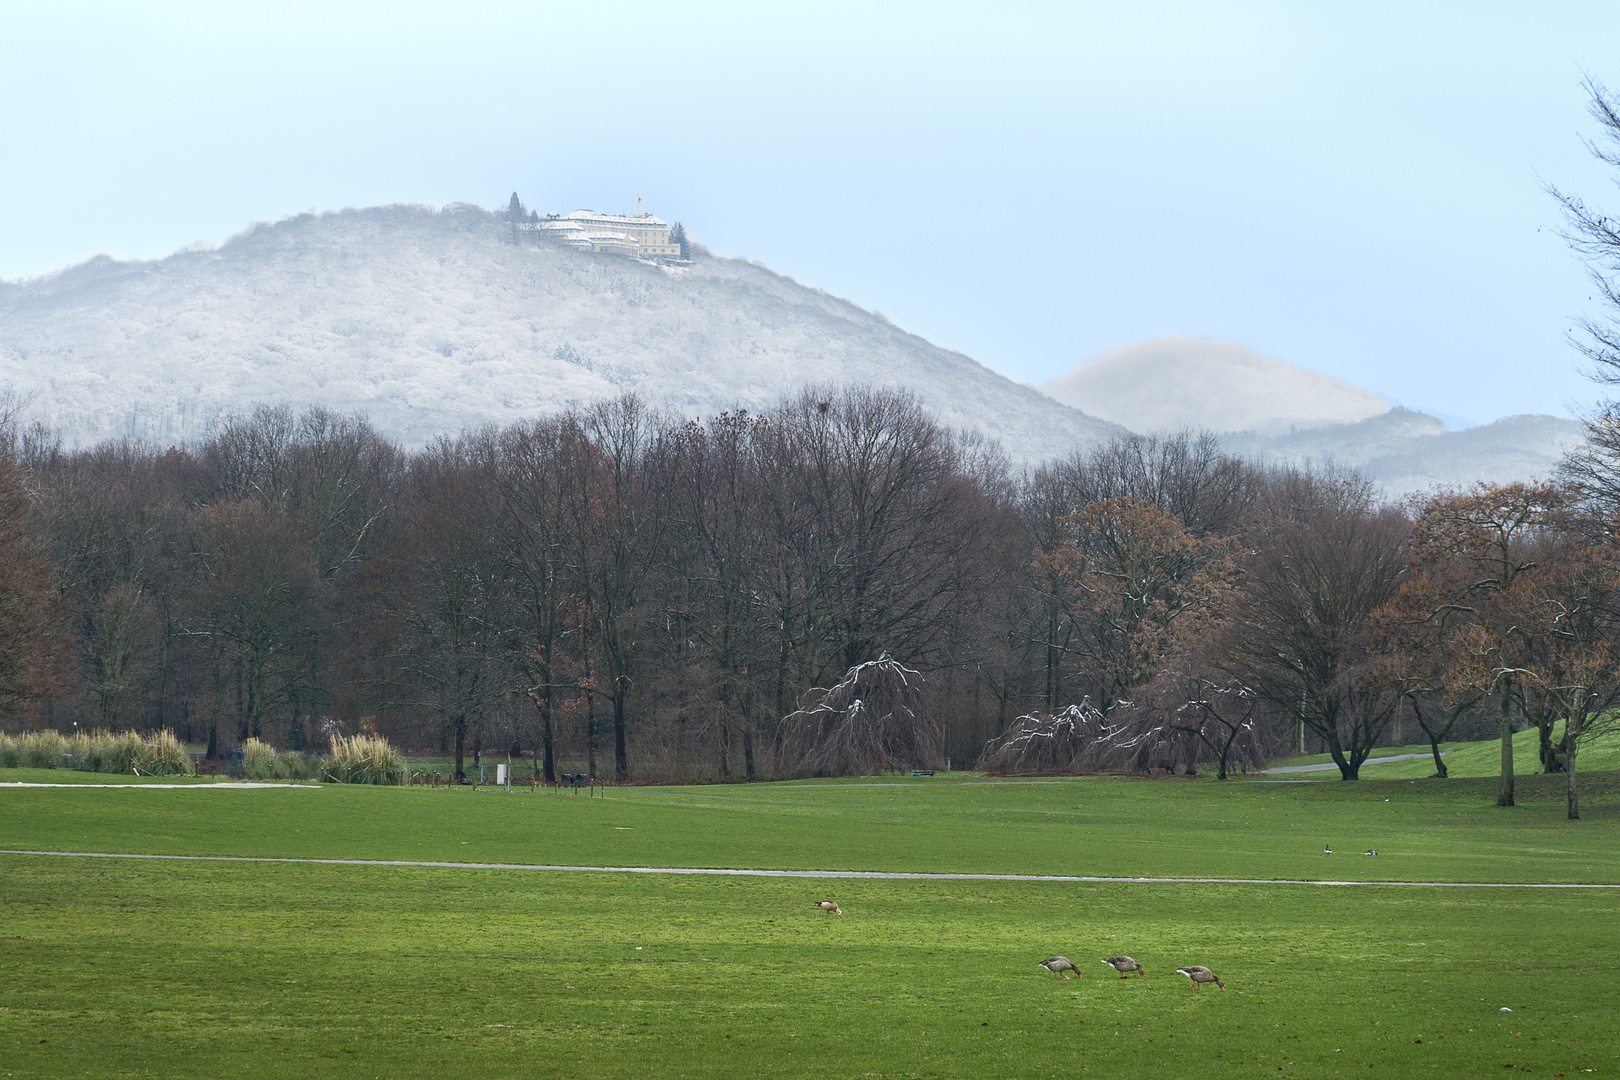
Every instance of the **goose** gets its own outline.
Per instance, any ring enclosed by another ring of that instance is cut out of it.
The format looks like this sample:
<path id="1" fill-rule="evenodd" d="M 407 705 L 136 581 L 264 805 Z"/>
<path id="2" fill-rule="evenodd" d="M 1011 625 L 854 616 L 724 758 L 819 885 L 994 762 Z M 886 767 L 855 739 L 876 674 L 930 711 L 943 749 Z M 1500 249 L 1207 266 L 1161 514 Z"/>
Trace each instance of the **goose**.
<path id="1" fill-rule="evenodd" d="M 1369 849 L 1363 853 L 1365 856 L 1372 857 L 1377 855 L 1376 849 Z"/>
<path id="2" fill-rule="evenodd" d="M 1191 987 L 1197 989 L 1200 983 L 1215 982 L 1220 989 L 1224 991 L 1224 983 L 1207 967 L 1196 965 L 1177 968 L 1177 972 L 1189 977 Z"/>
<path id="3" fill-rule="evenodd" d="M 1125 979 L 1132 971 L 1136 972 L 1139 978 L 1145 977 L 1145 971 L 1134 959 L 1128 956 L 1116 956 L 1102 960 L 1105 964 L 1110 966 L 1120 973 L 1118 978 Z"/>
<path id="4" fill-rule="evenodd" d="M 1331 846 L 1324 846 L 1324 855 L 1331 855 L 1332 851 Z"/>
<path id="5" fill-rule="evenodd" d="M 841 916 L 843 913 L 837 902 L 830 900 L 820 900 L 815 906 L 830 914 L 836 914 Z"/>
<path id="6" fill-rule="evenodd" d="M 1052 957 L 1040 963 L 1041 966 L 1056 976 L 1061 976 L 1065 981 L 1071 977 L 1066 973 L 1073 970 L 1079 977 L 1084 978 L 1066 957 L 1060 955 Z"/>

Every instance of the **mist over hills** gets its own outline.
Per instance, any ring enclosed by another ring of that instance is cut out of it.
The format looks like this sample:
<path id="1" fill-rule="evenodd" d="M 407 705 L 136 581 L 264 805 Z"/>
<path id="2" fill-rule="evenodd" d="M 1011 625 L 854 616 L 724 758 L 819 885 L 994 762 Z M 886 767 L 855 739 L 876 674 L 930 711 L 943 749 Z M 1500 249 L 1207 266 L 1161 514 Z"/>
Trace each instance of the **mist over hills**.
<path id="1" fill-rule="evenodd" d="M 695 416 L 740 407 L 760 411 L 811 382 L 907 387 L 946 425 L 973 429 L 999 440 L 1017 460 L 1037 460 L 1096 444 L 1121 431 L 890 324 L 884 317 L 746 262 L 695 252 L 691 266 L 662 266 L 547 244 L 515 243 L 508 225 L 480 208 L 393 206 L 296 217 L 251 229 L 213 250 L 188 250 L 151 263 L 97 259 L 44 279 L 0 284 L 0 385 L 31 399 L 30 411 L 79 445 L 119 436 L 174 442 L 202 436 L 220 415 L 263 401 L 363 412 L 383 432 L 409 445 L 490 421 L 502 424 L 634 390 L 653 403 Z"/>
<path id="2" fill-rule="evenodd" d="M 1356 468 L 1394 497 L 1434 489 L 1549 478 L 1566 451 L 1585 439 L 1584 426 L 1560 417 L 1519 415 L 1460 431 L 1448 431 L 1440 418 L 1402 407 L 1392 408 L 1374 393 L 1310 369 L 1266 357 L 1236 344 L 1183 337 L 1169 337 L 1118 349 L 1042 387 L 1060 401 L 1143 434 L 1186 427 L 1218 432 L 1227 451 L 1271 463 L 1297 465 L 1335 463 Z"/>
<path id="3" fill-rule="evenodd" d="M 1136 431 L 1187 428 L 1220 431 L 1249 431 L 1264 435 L 1286 434 L 1295 429 L 1360 422 L 1390 409 L 1376 394 L 1307 368 L 1264 356 L 1238 344 L 1175 336 L 1131 345 L 1098 358 L 1041 387 L 1047 394 L 1064 403 Z"/>
<path id="4" fill-rule="evenodd" d="M 1354 424 L 1336 425 L 1265 438 L 1246 433 L 1227 434 L 1221 441 L 1229 451 L 1279 464 L 1336 463 L 1351 466 L 1380 484 L 1389 495 L 1421 493 L 1437 488 L 1465 488 L 1481 482 L 1496 484 L 1552 478 L 1565 452 L 1585 440 L 1585 426 L 1574 420 L 1544 415 L 1517 415 L 1461 431 L 1447 431 L 1441 419 L 1398 406 L 1383 415 Z"/>

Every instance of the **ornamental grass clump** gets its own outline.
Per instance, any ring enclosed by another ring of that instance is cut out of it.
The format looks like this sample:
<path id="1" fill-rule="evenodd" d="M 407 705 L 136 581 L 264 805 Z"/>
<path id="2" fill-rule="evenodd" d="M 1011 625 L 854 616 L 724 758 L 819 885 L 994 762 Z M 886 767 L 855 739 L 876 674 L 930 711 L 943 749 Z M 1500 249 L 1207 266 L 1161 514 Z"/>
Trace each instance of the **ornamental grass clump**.
<path id="1" fill-rule="evenodd" d="M 132 774 L 140 771 L 142 752 L 142 739 L 133 732 L 113 733 L 96 730 L 84 743 L 84 759 L 77 766 L 85 771 L 120 774 Z"/>
<path id="2" fill-rule="evenodd" d="M 403 756 L 381 736 L 359 734 L 351 737 L 335 735 L 331 738 L 331 753 L 324 765 L 322 778 L 333 782 L 388 785 L 400 785 L 406 782 L 407 772 Z"/>
<path id="3" fill-rule="evenodd" d="M 172 731 L 166 730 L 145 736 L 132 731 L 113 733 L 99 730 L 91 733 L 76 732 L 66 737 L 55 731 L 29 732 L 15 737 L 0 734 L 0 768 L 62 768 L 91 772 L 143 775 L 194 775 L 195 769 L 189 755 Z"/>
<path id="4" fill-rule="evenodd" d="M 55 731 L 24 732 L 16 737 L 0 735 L 0 767 L 17 768 L 46 768 L 50 769 L 67 767 L 68 741 Z"/>
<path id="5" fill-rule="evenodd" d="M 286 771 L 280 757 L 272 746 L 256 737 L 250 737 L 242 744 L 242 776 L 249 780 L 269 780 L 286 778 Z"/>
<path id="6" fill-rule="evenodd" d="M 195 775 L 195 766 L 190 755 L 172 730 L 165 729 L 147 736 L 143 740 L 143 754 L 140 764 L 141 772 L 148 775 Z"/>

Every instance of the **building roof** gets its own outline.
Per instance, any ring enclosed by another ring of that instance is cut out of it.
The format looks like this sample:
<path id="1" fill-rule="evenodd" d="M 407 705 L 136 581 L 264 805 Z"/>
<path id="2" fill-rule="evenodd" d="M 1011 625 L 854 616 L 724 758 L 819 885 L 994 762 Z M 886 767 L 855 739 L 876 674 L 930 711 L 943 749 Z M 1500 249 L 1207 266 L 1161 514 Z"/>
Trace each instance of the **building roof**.
<path id="1" fill-rule="evenodd" d="M 653 214 L 631 215 L 608 215 L 585 209 L 580 209 L 563 216 L 563 220 L 585 221 L 647 227 L 667 227 L 667 223 Z"/>

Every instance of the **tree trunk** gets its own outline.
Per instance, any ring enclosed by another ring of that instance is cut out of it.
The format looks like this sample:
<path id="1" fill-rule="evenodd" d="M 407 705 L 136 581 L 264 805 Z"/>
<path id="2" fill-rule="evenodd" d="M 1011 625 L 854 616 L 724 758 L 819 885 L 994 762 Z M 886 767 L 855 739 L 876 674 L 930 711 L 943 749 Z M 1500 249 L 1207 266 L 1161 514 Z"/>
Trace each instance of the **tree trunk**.
<path id="1" fill-rule="evenodd" d="M 1538 752 L 1544 773 L 1552 774 L 1563 771 L 1565 766 L 1560 747 L 1552 742 L 1551 736 L 1554 722 L 1550 721 L 1543 723 L 1538 722 Z"/>
<path id="2" fill-rule="evenodd" d="M 465 780 L 464 764 L 465 750 L 465 736 L 467 728 L 465 718 L 459 717 L 454 721 L 454 753 L 455 767 L 454 778 L 458 783 Z"/>
<path id="3" fill-rule="evenodd" d="M 1568 747 L 1565 763 L 1567 778 L 1567 820 L 1580 820 L 1577 791 L 1576 772 L 1577 741 L 1572 739 L 1566 739 Z"/>
<path id="4" fill-rule="evenodd" d="M 1501 744 L 1501 771 L 1497 806 L 1515 807 L 1511 710 L 1511 678 L 1502 675 L 1499 705 L 1499 729 Z"/>
<path id="5" fill-rule="evenodd" d="M 597 725 L 594 707 L 594 693 L 587 689 L 586 696 L 587 703 L 585 728 L 587 764 L 587 772 L 593 779 L 597 772 L 596 748 Z"/>
<path id="6" fill-rule="evenodd" d="M 627 678 L 616 677 L 614 682 L 613 705 L 615 772 L 615 779 L 621 781 L 628 780 L 628 765 L 627 761 L 625 704 Z"/>
<path id="7" fill-rule="evenodd" d="M 542 716 L 543 774 L 546 783 L 553 785 L 556 781 L 555 741 L 552 712 L 552 690 L 548 683 L 543 701 Z"/>
<path id="8" fill-rule="evenodd" d="M 1341 781 L 1359 780 L 1360 761 L 1353 756 L 1348 759 L 1345 755 L 1338 734 L 1336 719 L 1332 726 L 1326 728 L 1322 736 L 1333 761 L 1341 771 Z"/>
<path id="9" fill-rule="evenodd" d="M 1448 771 L 1439 748 L 1440 744 L 1439 740 L 1431 736 L 1429 740 L 1431 744 L 1431 750 L 1435 764 L 1436 770 L 1435 777 L 1444 779 L 1448 777 Z"/>
<path id="10" fill-rule="evenodd" d="M 754 782 L 756 775 L 752 727 L 751 722 L 745 725 L 743 732 L 743 744 L 745 763 L 745 777 L 748 782 Z"/>

